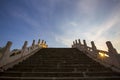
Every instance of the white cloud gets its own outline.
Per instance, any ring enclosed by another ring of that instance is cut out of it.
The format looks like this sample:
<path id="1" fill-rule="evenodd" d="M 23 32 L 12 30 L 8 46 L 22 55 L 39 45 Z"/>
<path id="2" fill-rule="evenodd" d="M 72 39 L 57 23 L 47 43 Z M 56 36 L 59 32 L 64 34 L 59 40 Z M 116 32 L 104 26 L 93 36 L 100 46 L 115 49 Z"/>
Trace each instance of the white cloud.
<path id="1" fill-rule="evenodd" d="M 87 14 L 87 18 L 88 16 L 90 17 L 81 22 L 85 22 L 83 23 L 77 21 L 71 20 L 67 21 L 69 22 L 64 22 L 64 24 L 58 25 L 59 29 L 63 31 L 63 33 L 61 34 L 55 34 L 54 37 L 55 35 L 55 40 L 60 43 L 62 44 L 70 47 L 72 43 L 72 41 L 79 38 L 81 39 L 85 39 L 89 41 L 94 40 L 98 48 L 103 49 L 107 49 L 106 44 L 105 46 L 105 41 L 109 40 L 110 39 L 118 50 L 120 53 L 120 47 L 119 49 L 120 43 L 120 36 L 119 38 L 120 33 L 118 32 L 116 32 L 116 37 L 113 36 L 113 38 L 109 38 L 109 36 L 107 36 L 103 35 L 107 32 L 111 35 L 111 33 L 109 33 L 109 30 L 111 30 L 111 28 L 115 27 L 114 25 L 118 23 L 120 23 L 120 8 L 119 10 L 120 6 L 119 5 L 115 7 L 115 9 L 110 12 L 113 12 L 107 15 L 109 15 L 108 19 L 105 20 L 104 19 L 102 24 L 97 26 L 98 27 L 95 27 L 96 25 L 92 23 L 91 19 L 94 19 L 96 15 L 94 14 L 96 14 L 96 10 L 98 7 L 99 1 L 102 1 L 100 0 L 80 0 L 80 4 L 79 2 L 76 9 L 78 10 L 75 12 L 83 12 L 86 16 Z M 31 25 L 35 28 L 38 29 L 40 25 L 39 21 L 35 20 L 26 14 L 25 11 L 19 11 L 17 9 L 15 13 L 12 13 L 12 15 L 16 16 L 22 19 L 26 22 Z M 41 7 L 38 2 L 37 4 L 36 2 L 32 3 L 32 5 L 38 13 L 38 14 L 42 12 L 48 13 L 48 9 L 50 9 L 52 15 L 52 11 L 54 11 L 55 5 L 54 1 L 52 1 L 50 7 L 42 7 L 42 9 L 39 8 Z M 80 18 L 79 15 L 81 14 L 78 14 L 76 18 Z M 91 25 L 84 25 L 88 23 Z M 42 10 L 44 11 L 41 11 Z M 91 23 L 93 24 L 90 24 Z M 90 45 L 90 42 L 89 43 Z"/>
<path id="2" fill-rule="evenodd" d="M 103 23 L 101 25 L 94 29 L 94 28 L 93 28 L 90 30 L 90 35 L 89 32 L 88 33 L 86 33 L 87 35 L 86 36 L 89 37 L 89 36 L 93 36 L 93 39 L 96 40 L 99 38 L 105 35 L 103 35 L 105 32 L 109 31 L 112 27 L 114 27 L 115 24 L 117 24 L 119 22 L 119 17 L 120 17 L 120 15 L 118 15 L 114 17 L 114 16 L 111 16 L 110 18 L 105 21 L 103 21 Z M 93 35 L 92 33 L 96 33 Z M 89 35 L 88 35 L 89 34 Z"/>
<path id="3" fill-rule="evenodd" d="M 120 36 L 119 38 L 120 35 L 119 35 L 115 36 L 113 35 L 112 38 L 109 38 L 109 36 L 105 36 L 105 33 L 110 33 L 108 34 L 111 35 L 113 34 L 111 33 L 108 32 L 110 31 L 108 30 L 114 29 L 117 27 L 115 25 L 119 23 L 120 23 L 120 13 L 119 15 L 120 11 L 118 8 L 118 6 L 112 11 L 114 12 L 110 14 L 108 19 L 106 21 L 102 21 L 104 22 L 99 26 L 98 27 L 97 29 L 93 29 L 95 28 L 91 29 L 91 31 L 86 33 L 86 37 L 89 39 L 91 39 L 95 40 L 97 45 L 98 45 L 100 49 L 102 49 L 106 50 L 107 48 L 105 44 L 105 40 L 106 41 L 110 39 L 114 44 L 112 45 L 116 45 L 115 46 L 118 50 L 119 53 L 120 51 L 120 47 L 119 49 L 120 44 L 119 45 L 118 47 L 118 43 L 120 43 L 120 42 L 119 39 L 120 41 Z M 119 34 L 119 32 L 116 32 L 116 34 Z M 117 43 L 114 42 L 118 41 L 117 42 Z"/>
<path id="4" fill-rule="evenodd" d="M 78 4 L 78 5 L 77 9 L 81 12 L 82 12 L 86 15 L 90 16 L 94 16 L 96 10 L 99 3 L 99 0 L 80 0 Z"/>
<path id="5" fill-rule="evenodd" d="M 72 41 L 71 38 L 66 38 L 62 36 L 58 36 L 60 37 L 56 37 L 56 41 L 60 42 L 60 43 L 65 45 L 66 46 L 70 47 L 71 44 L 72 46 L 71 41 Z"/>
<path id="6" fill-rule="evenodd" d="M 76 22 L 71 22 L 70 25 L 74 27 L 78 25 Z"/>
<path id="7" fill-rule="evenodd" d="M 71 21 L 69 22 L 65 22 L 67 23 L 62 25 L 59 25 L 61 30 L 65 33 L 64 34 L 58 35 L 55 36 L 56 39 L 59 43 L 59 41 L 63 44 L 69 46 L 71 45 L 73 40 L 80 38 L 81 39 L 87 39 L 89 41 L 94 40 L 98 49 L 107 50 L 107 46 L 106 46 L 105 42 L 109 40 L 112 41 L 113 44 L 116 49 L 117 47 L 117 51 L 120 52 L 120 47 L 119 49 L 120 43 L 120 36 L 119 38 L 120 34 L 119 36 L 120 33 L 118 32 L 116 32 L 117 36 L 115 37 L 113 36 L 112 40 L 109 36 L 105 36 L 106 33 L 110 33 L 108 34 L 111 35 L 113 34 L 108 32 L 115 27 L 116 29 L 115 25 L 119 23 L 120 23 L 120 14 L 119 14 L 120 12 L 119 5 L 115 7 L 114 10 L 110 11 L 113 12 L 107 15 L 109 15 L 108 18 L 109 19 L 103 20 L 102 24 L 99 25 L 95 27 L 95 24 L 93 24 L 85 26 L 84 25 L 77 22 L 72 22 L 71 24 Z M 90 10 L 92 14 L 93 13 L 95 12 L 95 9 L 91 10 L 93 6 L 93 8 L 97 5 L 93 5 L 93 3 L 87 3 L 89 4 L 85 6 L 86 5 L 82 5 L 83 11 L 85 11 L 86 15 L 87 14 L 91 13 L 88 11 Z M 77 26 L 76 27 L 68 28 L 68 25 L 66 24 L 70 24 L 73 26 Z M 80 4 L 84 4 L 88 2 L 84 2 L 86 1 L 91 1 L 91 0 L 83 0 L 83 3 Z M 82 27 L 79 26 L 84 26 L 84 28 Z M 93 26 L 94 27 L 89 27 L 89 26 Z M 89 21 L 91 22 L 90 19 Z M 97 3 L 96 1 L 95 3 Z M 95 18 L 94 16 L 93 18 Z M 93 1 L 95 0 L 92 0 Z M 90 42 L 89 43 L 90 45 Z"/>

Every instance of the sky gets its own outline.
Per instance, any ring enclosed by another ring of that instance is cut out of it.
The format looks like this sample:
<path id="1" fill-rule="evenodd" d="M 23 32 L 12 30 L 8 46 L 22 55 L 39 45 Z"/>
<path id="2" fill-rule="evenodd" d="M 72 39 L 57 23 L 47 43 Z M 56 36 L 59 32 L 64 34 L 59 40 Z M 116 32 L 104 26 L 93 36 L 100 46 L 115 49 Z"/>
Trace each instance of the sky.
<path id="1" fill-rule="evenodd" d="M 0 0 L 0 47 L 5 46 L 8 40 L 13 42 L 12 49 L 17 48 L 22 48 L 24 41 L 28 41 L 28 45 L 29 47 L 32 43 L 33 38 L 37 42 L 38 39 L 45 40 L 47 43 L 49 47 L 71 47 L 72 44 L 75 39 L 80 39 L 81 41 L 86 40 L 88 46 L 91 46 L 90 41 L 94 41 L 98 49 L 107 50 L 106 43 L 104 42 L 109 41 L 111 41 L 119 53 L 120 51 L 120 0 Z"/>

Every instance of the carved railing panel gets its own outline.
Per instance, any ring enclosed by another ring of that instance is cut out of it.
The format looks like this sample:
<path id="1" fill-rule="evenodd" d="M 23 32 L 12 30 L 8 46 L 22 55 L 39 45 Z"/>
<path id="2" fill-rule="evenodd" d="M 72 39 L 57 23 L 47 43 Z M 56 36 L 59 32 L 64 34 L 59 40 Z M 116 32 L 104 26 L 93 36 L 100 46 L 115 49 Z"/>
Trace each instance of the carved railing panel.
<path id="1" fill-rule="evenodd" d="M 92 47 L 87 46 L 87 44 L 85 40 L 83 40 L 83 44 L 82 45 L 79 38 L 78 41 L 80 43 L 77 43 L 77 40 L 73 41 L 73 43 L 72 48 L 76 48 L 81 51 L 85 52 L 88 56 L 95 60 L 108 67 L 111 67 L 113 70 L 118 71 L 120 72 L 120 53 L 119 55 L 116 49 L 115 49 L 110 41 L 107 41 L 106 44 L 108 48 L 108 51 L 101 50 L 97 49 L 97 48 L 92 40 L 91 43 Z"/>
<path id="2" fill-rule="evenodd" d="M 5 47 L 1 50 L 0 65 L 0 71 L 2 71 L 14 66 L 14 65 L 19 63 L 20 62 L 24 60 L 33 54 L 37 51 L 41 49 L 42 48 L 47 48 L 48 45 L 47 45 L 45 41 L 44 45 L 45 47 L 40 46 L 40 44 L 43 44 L 44 40 L 43 42 L 43 39 L 41 43 L 39 38 L 37 45 L 36 43 L 35 45 L 35 40 L 33 40 L 33 42 L 31 46 L 27 47 L 28 43 L 29 42 L 25 41 L 23 47 L 22 45 L 22 49 L 18 49 L 10 51 L 11 45 L 12 47 L 12 42 L 8 41 Z"/>

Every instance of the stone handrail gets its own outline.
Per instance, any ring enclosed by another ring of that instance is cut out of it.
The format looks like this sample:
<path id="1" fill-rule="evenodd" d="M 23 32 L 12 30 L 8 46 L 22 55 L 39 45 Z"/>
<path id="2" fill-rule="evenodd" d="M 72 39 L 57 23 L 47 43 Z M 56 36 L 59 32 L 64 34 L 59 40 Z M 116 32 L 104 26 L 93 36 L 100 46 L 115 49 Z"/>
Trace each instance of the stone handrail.
<path id="1" fill-rule="evenodd" d="M 77 40 L 73 41 L 73 43 L 72 48 L 76 48 L 81 51 L 82 51 L 88 56 L 94 60 L 107 67 L 109 67 L 113 70 L 119 72 L 120 72 L 120 54 L 118 54 L 118 53 L 114 47 L 113 46 L 111 42 L 109 41 L 106 42 L 107 48 L 108 46 L 108 51 L 105 51 L 97 49 L 93 41 L 91 41 L 91 43 L 92 47 L 87 46 L 87 44 L 85 40 L 83 40 L 83 44 L 82 45 L 80 40 L 79 38 L 77 42 Z"/>
<path id="2" fill-rule="evenodd" d="M 27 58 L 35 53 L 42 48 L 44 48 L 48 47 L 46 44 L 46 40 L 45 42 L 43 39 L 41 43 L 39 38 L 37 45 L 36 43 L 35 45 L 35 40 L 33 40 L 33 42 L 31 46 L 27 47 L 28 42 L 26 41 L 25 40 L 23 47 L 22 45 L 22 49 L 10 51 L 11 45 L 12 47 L 12 42 L 10 41 L 8 41 L 6 45 L 2 50 L 2 57 L 0 59 L 0 71 L 3 71 L 9 68 L 14 66 L 14 65 L 19 63 L 20 62 L 21 62 Z"/>

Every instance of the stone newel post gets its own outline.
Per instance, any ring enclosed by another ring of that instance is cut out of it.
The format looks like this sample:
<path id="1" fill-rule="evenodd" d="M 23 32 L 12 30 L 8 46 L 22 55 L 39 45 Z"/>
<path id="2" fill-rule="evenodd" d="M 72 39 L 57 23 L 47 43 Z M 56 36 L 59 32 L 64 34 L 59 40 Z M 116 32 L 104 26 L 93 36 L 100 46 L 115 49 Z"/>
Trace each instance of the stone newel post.
<path id="1" fill-rule="evenodd" d="M 3 53 L 3 55 L 0 61 L 0 66 L 5 65 L 6 65 L 8 60 L 9 60 L 10 54 L 10 49 L 12 45 L 12 42 L 10 41 L 9 40 L 4 48 Z"/>
<path id="2" fill-rule="evenodd" d="M 74 48 L 75 44 L 75 42 L 73 40 L 72 48 Z"/>
<path id="3" fill-rule="evenodd" d="M 35 46 L 35 40 L 33 40 L 32 46 Z"/>
<path id="4" fill-rule="evenodd" d="M 46 46 L 46 41 L 44 43 Z"/>
<path id="5" fill-rule="evenodd" d="M 73 40 L 73 45 L 75 45 L 75 42 Z"/>
<path id="6" fill-rule="evenodd" d="M 45 43 L 44 42 L 44 41 L 43 39 L 41 44 Z"/>
<path id="7" fill-rule="evenodd" d="M 10 54 L 9 54 L 11 46 L 12 46 L 12 42 L 8 41 L 4 49 L 3 54 L 5 58 L 9 58 Z"/>
<path id="8" fill-rule="evenodd" d="M 83 40 L 84 46 L 84 50 L 87 50 L 87 45 L 85 40 Z"/>
<path id="9" fill-rule="evenodd" d="M 6 54 L 10 52 L 10 47 L 12 46 L 12 42 L 8 41 L 4 49 L 4 54 L 8 55 Z"/>
<path id="10" fill-rule="evenodd" d="M 87 41 L 83 40 L 84 46 L 87 46 L 86 42 Z"/>
<path id="11" fill-rule="evenodd" d="M 75 44 L 77 44 L 77 40 L 75 40 Z"/>
<path id="12" fill-rule="evenodd" d="M 94 51 L 98 50 L 97 49 L 94 43 L 94 41 L 91 41 L 92 49 Z"/>
<path id="13" fill-rule="evenodd" d="M 109 41 L 107 41 L 106 44 L 108 48 L 108 53 L 110 57 L 113 64 L 120 67 L 120 61 L 119 63 L 120 59 L 118 58 L 118 54 L 116 50 L 113 46 L 111 42 Z"/>
<path id="14" fill-rule="evenodd" d="M 116 50 L 113 46 L 111 42 L 109 41 L 106 42 L 108 49 L 108 51 L 115 54 L 118 54 Z"/>
<path id="15" fill-rule="evenodd" d="M 22 49 L 23 51 L 27 46 L 28 42 L 26 41 L 25 41 L 23 46 Z"/>
<path id="16" fill-rule="evenodd" d="M 78 39 L 79 45 L 81 45 L 81 43 L 80 39 Z"/>
<path id="17" fill-rule="evenodd" d="M 28 43 L 29 42 L 25 41 L 23 47 L 22 48 L 22 52 L 20 53 L 22 53 L 21 57 L 22 57 L 26 54 L 25 53 Z"/>
<path id="18" fill-rule="evenodd" d="M 40 38 L 38 41 L 38 44 L 40 44 Z"/>

